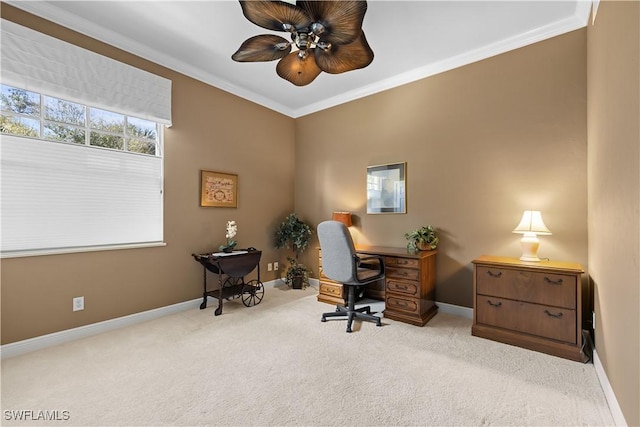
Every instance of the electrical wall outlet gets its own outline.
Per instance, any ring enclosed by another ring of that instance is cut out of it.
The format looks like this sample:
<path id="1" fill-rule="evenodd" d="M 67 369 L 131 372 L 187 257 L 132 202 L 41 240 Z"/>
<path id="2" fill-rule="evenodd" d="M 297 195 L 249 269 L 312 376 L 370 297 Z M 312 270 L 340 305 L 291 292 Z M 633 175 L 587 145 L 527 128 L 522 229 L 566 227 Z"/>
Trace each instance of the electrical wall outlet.
<path id="1" fill-rule="evenodd" d="M 73 300 L 73 311 L 79 311 L 84 310 L 84 297 L 82 296 L 80 297 L 74 297 Z"/>
<path id="2" fill-rule="evenodd" d="M 279 268 L 279 264 L 278 262 L 274 262 L 273 265 L 275 271 L 277 271 Z"/>
<path id="3" fill-rule="evenodd" d="M 272 263 L 268 263 L 267 265 L 267 269 L 268 271 L 272 271 L 273 269 L 273 265 Z"/>

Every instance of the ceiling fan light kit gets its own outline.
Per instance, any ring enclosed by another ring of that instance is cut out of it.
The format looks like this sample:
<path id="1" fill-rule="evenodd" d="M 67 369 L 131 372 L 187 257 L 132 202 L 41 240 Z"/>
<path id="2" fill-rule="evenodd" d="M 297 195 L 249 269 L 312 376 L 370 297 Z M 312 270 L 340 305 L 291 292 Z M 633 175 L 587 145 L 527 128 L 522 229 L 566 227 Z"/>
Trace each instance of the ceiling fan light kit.
<path id="1" fill-rule="evenodd" d="M 279 76 L 297 86 L 305 86 L 312 82 L 322 71 L 332 74 L 336 74 L 367 67 L 373 60 L 374 55 L 362 30 L 362 24 L 367 8 L 367 1 L 297 1 L 295 5 L 282 1 L 269 1 L 239 0 L 244 15 L 249 21 L 265 29 L 290 33 L 291 41 L 277 35 L 269 34 L 254 36 L 246 40 L 232 56 L 233 60 L 239 62 L 258 62 L 279 60 L 275 70 Z"/>

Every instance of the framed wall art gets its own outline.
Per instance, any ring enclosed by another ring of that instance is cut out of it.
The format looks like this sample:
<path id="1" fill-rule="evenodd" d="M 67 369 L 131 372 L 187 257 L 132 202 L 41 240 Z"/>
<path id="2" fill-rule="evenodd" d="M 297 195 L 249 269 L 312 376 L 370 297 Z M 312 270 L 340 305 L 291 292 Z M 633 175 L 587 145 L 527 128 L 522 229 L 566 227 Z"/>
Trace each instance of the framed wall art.
<path id="1" fill-rule="evenodd" d="M 367 214 L 394 213 L 406 213 L 406 162 L 371 166 L 367 166 Z"/>
<path id="2" fill-rule="evenodd" d="M 201 170 L 201 182 L 200 189 L 201 195 L 200 206 L 207 207 L 226 207 L 237 208 L 237 192 L 238 176 L 234 174 L 223 173 Z"/>

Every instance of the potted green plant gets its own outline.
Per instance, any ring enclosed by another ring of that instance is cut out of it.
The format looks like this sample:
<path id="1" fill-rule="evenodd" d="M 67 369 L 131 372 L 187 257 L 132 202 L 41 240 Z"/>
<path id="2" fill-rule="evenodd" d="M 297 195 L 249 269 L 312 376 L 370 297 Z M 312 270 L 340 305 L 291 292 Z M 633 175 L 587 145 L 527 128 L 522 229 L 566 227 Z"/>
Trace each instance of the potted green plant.
<path id="1" fill-rule="evenodd" d="M 294 289 L 302 289 L 304 286 L 309 284 L 309 279 L 310 271 L 304 264 L 298 263 L 295 259 L 291 257 L 286 257 L 290 264 L 286 271 L 285 276 L 285 283 L 290 286 Z"/>
<path id="2" fill-rule="evenodd" d="M 311 272 L 305 265 L 298 262 L 299 257 L 304 250 L 308 247 L 311 237 L 312 232 L 310 227 L 306 223 L 299 219 L 295 213 L 290 213 L 278 227 L 276 231 L 276 248 L 291 248 L 295 254 L 295 258 L 291 257 L 286 257 L 290 264 L 285 274 L 285 283 L 296 289 L 301 289 L 304 285 L 308 285 Z"/>
<path id="3" fill-rule="evenodd" d="M 410 252 L 415 252 L 421 250 L 433 250 L 437 248 L 439 241 L 434 229 L 431 225 L 424 226 L 405 234 L 405 238 L 408 240 L 407 249 Z"/>

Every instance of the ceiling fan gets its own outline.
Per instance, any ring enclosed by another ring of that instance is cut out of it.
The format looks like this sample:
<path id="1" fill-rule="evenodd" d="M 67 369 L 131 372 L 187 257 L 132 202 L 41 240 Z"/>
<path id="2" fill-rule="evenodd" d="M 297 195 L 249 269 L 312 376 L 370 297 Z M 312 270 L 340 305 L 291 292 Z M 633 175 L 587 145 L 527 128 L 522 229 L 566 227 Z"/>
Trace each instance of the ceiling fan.
<path id="1" fill-rule="evenodd" d="M 247 39 L 233 55 L 232 59 L 238 62 L 257 62 L 279 60 L 275 70 L 279 76 L 297 86 L 304 86 L 312 82 L 322 71 L 333 74 L 341 73 L 366 67 L 372 62 L 374 55 L 361 28 L 367 8 L 367 1 L 296 1 L 295 5 L 284 1 L 270 1 L 240 0 L 243 13 L 248 20 L 259 26 L 271 30 L 291 33 L 291 41 L 274 34 L 258 35 Z M 292 53 L 292 47 L 297 48 Z"/>

